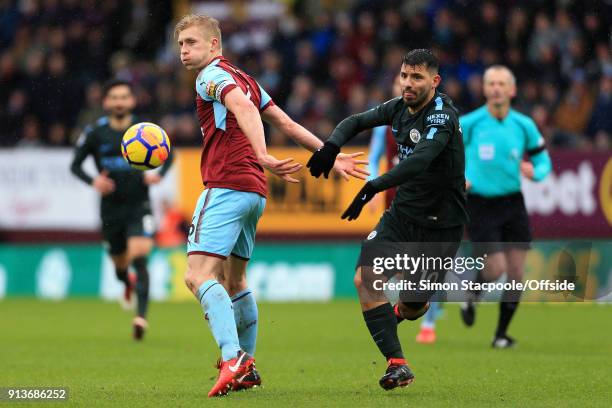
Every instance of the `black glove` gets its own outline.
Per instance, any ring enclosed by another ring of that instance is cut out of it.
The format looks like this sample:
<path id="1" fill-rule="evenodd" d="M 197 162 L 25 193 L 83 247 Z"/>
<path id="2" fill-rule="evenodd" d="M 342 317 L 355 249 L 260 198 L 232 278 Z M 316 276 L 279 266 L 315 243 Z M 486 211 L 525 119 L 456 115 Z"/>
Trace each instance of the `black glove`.
<path id="1" fill-rule="evenodd" d="M 345 220 L 348 216 L 348 221 L 352 220 L 357 219 L 361 212 L 364 205 L 370 201 L 378 192 L 372 185 L 370 182 L 367 182 L 358 193 L 346 211 L 342 214 L 341 218 Z"/>
<path id="2" fill-rule="evenodd" d="M 323 146 L 313 153 L 306 166 L 310 169 L 310 174 L 316 178 L 317 178 L 323 173 L 325 178 L 328 178 L 329 172 L 333 167 L 336 157 L 340 151 L 339 147 L 329 142 L 325 142 Z"/>

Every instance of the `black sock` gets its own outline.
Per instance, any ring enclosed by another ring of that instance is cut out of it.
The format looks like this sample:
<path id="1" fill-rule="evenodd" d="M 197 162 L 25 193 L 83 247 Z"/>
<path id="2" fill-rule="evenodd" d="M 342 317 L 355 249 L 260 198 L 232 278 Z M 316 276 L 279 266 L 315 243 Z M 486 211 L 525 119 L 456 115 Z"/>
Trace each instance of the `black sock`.
<path id="1" fill-rule="evenodd" d="M 147 267 L 147 257 L 139 257 L 134 259 L 133 264 L 137 274 L 136 292 L 138 301 L 137 305 L 138 311 L 138 316 L 145 318 L 147 313 L 149 292 L 149 275 Z"/>
<path id="2" fill-rule="evenodd" d="M 396 318 L 396 320 L 398 324 L 405 320 L 397 311 L 396 313 L 398 306 L 398 304 L 396 304 L 392 306 L 393 311 Z"/>
<path id="3" fill-rule="evenodd" d="M 374 341 L 387 360 L 391 358 L 404 358 L 397 333 L 397 320 L 392 307 L 388 302 L 373 309 L 363 312 L 364 319 L 371 335 Z"/>
<path id="4" fill-rule="evenodd" d="M 497 329 L 496 332 L 496 337 L 502 337 L 506 336 L 507 329 L 519 304 L 520 297 L 521 291 L 504 291 L 500 304 L 500 311 Z"/>
<path id="5" fill-rule="evenodd" d="M 127 285 L 128 283 L 128 269 L 126 268 L 122 268 L 116 267 L 115 271 L 117 279 Z"/>
<path id="6" fill-rule="evenodd" d="M 483 271 L 479 270 L 477 270 L 475 279 L 475 283 L 479 285 L 480 285 L 489 281 L 483 277 Z M 482 293 L 482 290 L 473 290 L 472 293 L 473 296 L 473 300 L 477 301 L 479 300 Z"/>

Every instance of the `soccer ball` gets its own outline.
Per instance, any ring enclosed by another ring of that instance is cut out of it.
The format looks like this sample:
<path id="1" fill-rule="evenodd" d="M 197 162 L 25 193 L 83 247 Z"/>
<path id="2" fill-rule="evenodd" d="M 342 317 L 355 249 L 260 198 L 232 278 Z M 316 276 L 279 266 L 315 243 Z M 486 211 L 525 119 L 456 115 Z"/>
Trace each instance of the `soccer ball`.
<path id="1" fill-rule="evenodd" d="M 141 170 L 147 170 L 156 168 L 162 165 L 168 158 L 170 151 L 170 141 L 165 131 L 159 126 L 153 123 L 143 122 L 132 126 L 124 133 L 121 144 L 122 155 L 131 167 Z"/>

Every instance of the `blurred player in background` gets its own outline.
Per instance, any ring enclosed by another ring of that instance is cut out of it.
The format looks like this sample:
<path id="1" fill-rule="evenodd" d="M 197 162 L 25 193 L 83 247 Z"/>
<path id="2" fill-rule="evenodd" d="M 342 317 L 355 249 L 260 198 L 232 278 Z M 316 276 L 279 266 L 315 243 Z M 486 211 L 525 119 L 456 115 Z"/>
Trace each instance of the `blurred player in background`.
<path id="1" fill-rule="evenodd" d="M 368 156 L 370 176 L 368 176 L 368 182 L 378 177 L 379 173 L 379 163 L 383 156 L 386 158 L 387 166 L 387 172 L 399 162 L 397 144 L 394 139 L 391 126 L 384 125 L 373 128 Z M 422 319 L 420 330 L 416 337 L 416 342 L 426 344 L 434 343 L 436 339 L 435 326 L 436 319 L 442 314 L 441 303 L 437 301 L 432 301 L 428 310 Z M 384 190 L 384 196 L 376 195 L 368 205 L 372 211 L 376 211 L 380 206 L 379 202 L 384 197 L 384 210 L 388 209 L 396 195 L 396 188 L 395 187 Z M 398 75 L 394 81 L 392 95 L 401 95 L 400 77 Z"/>
<path id="2" fill-rule="evenodd" d="M 408 385 L 415 379 L 404 357 L 397 333 L 397 324 L 404 319 L 415 320 L 426 313 L 433 291 L 400 291 L 400 301 L 393 307 L 380 291 L 372 296 L 371 270 L 372 265 L 366 253 L 366 243 L 376 243 L 392 248 L 394 243 L 416 243 L 419 251 L 410 256 L 420 256 L 423 247 L 438 247 L 435 255 L 443 258 L 455 255 L 463 234 L 463 226 L 467 219 L 465 208 L 464 150 L 456 111 L 450 99 L 436 90 L 442 78 L 438 75 L 439 61 L 429 50 L 416 49 L 404 56 L 400 72 L 401 95 L 368 111 L 350 116 L 339 124 L 323 147 L 314 153 L 307 165 L 315 178 L 330 170 L 341 146 L 361 131 L 383 125 L 390 125 L 398 149 L 400 162 L 383 175 L 366 183 L 341 217 L 350 221 L 358 217 L 363 207 L 379 192 L 398 186 L 398 190 L 389 210 L 384 213 L 375 229 L 363 243 L 360 258 L 357 264 L 355 279 L 364 319 L 373 340 L 387 360 L 388 368 L 378 383 L 386 390 Z M 424 278 L 442 280 L 444 271 L 433 271 Z M 422 275 L 405 273 L 403 279 L 412 281 Z"/>
<path id="3" fill-rule="evenodd" d="M 102 235 L 114 265 L 117 278 L 125 285 L 123 300 L 128 305 L 134 302 L 132 294 L 135 285 L 137 300 L 137 316 L 133 319 L 134 338 L 141 341 L 148 326 L 146 318 L 148 305 L 149 287 L 149 275 L 147 267 L 147 258 L 153 247 L 153 236 L 155 229 L 149 197 L 149 186 L 160 182 L 162 177 L 169 169 L 172 159 L 172 154 L 158 172 L 144 172 L 132 168 L 122 156 L 120 146 L 124 132 L 132 125 L 140 121 L 131 113 L 135 106 L 135 99 L 129 82 L 118 80 L 112 80 L 105 85 L 103 93 L 103 108 L 109 113 L 86 128 L 77 143 L 75 154 L 70 170 L 79 178 L 89 184 L 101 194 Z M 99 174 L 93 178 L 82 169 L 82 164 L 89 155 L 93 156 Z M 127 272 L 130 265 L 134 267 L 136 274 L 135 283 L 132 275 Z"/>
<path id="4" fill-rule="evenodd" d="M 222 40 L 218 20 L 207 16 L 187 15 L 176 24 L 175 33 L 180 49 L 180 57 L 185 68 L 199 71 L 196 81 L 196 95 L 197 113 L 203 137 L 203 147 L 201 161 L 201 176 L 206 189 L 201 195 L 196 206 L 188 240 L 188 268 L 185 278 L 186 284 L 199 301 L 222 355 L 218 365 L 219 375 L 208 397 L 223 395 L 229 391 L 250 388 L 262 382 L 255 368 L 253 356 L 255 350 L 258 320 L 258 312 L 255 300 L 246 280 L 246 267 L 253 250 L 257 222 L 263 212 L 266 200 L 267 188 L 264 168 L 287 182 L 298 183 L 291 175 L 303 167 L 291 158 L 279 160 L 267 153 L 262 118 L 311 152 L 324 145 L 318 138 L 286 115 L 254 79 L 233 65 L 222 56 Z M 368 163 L 354 158 L 362 153 L 340 156 L 332 165 L 336 172 L 347 180 L 349 175 L 364 179 L 368 173 L 356 165 Z"/>
<path id="5" fill-rule="evenodd" d="M 468 212 L 470 216 L 468 231 L 470 239 L 474 244 L 475 256 L 487 255 L 484 270 L 477 274 L 476 282 L 482 283 L 497 280 L 505 271 L 508 282 L 522 280 L 526 255 L 531 239 L 529 220 L 520 187 L 520 174 L 534 181 L 541 181 L 551 172 L 552 165 L 542 136 L 531 119 L 511 108 L 511 100 L 516 94 L 516 81 L 512 72 L 505 66 L 495 65 L 485 71 L 483 79 L 486 105 L 460 118 L 466 153 L 466 177 L 468 188 Z M 500 304 L 499 320 L 492 344 L 494 348 L 511 348 L 516 343 L 506 332 L 519 303 L 521 291 L 504 291 Z M 461 308 L 462 321 L 468 326 L 473 326 L 475 319 L 475 304 L 481 292 L 468 293 L 468 300 Z M 525 154 L 529 157 L 529 161 L 522 161 Z"/>

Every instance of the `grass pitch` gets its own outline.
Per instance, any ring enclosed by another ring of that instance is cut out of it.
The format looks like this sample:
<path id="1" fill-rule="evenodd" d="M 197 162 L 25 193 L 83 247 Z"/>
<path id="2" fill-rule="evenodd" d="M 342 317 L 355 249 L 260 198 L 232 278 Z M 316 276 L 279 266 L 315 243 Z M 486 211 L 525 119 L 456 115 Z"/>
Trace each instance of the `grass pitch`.
<path id="1" fill-rule="evenodd" d="M 522 304 L 509 331 L 519 342 L 516 350 L 491 350 L 490 345 L 498 311 L 494 304 L 479 307 L 475 328 L 465 329 L 459 319 L 457 305 L 445 305 L 445 315 L 438 323 L 438 342 L 434 345 L 417 345 L 414 340 L 418 325 L 407 321 L 400 325 L 400 335 L 406 356 L 416 376 L 416 382 L 406 388 L 385 392 L 376 384 L 386 366 L 369 336 L 356 302 L 340 301 L 327 304 L 260 304 L 260 333 L 256 358 L 264 383 L 263 388 L 232 394 L 219 400 L 205 397 L 216 377 L 215 362 L 219 354 L 196 302 L 152 304 L 150 312 L 150 329 L 143 344 L 131 341 L 131 317 L 114 304 L 95 300 L 70 300 L 57 303 L 25 299 L 8 299 L 0 302 L 0 386 L 66 386 L 71 390 L 68 403 L 44 403 L 61 406 L 181 407 L 210 406 L 284 407 L 323 406 L 467 407 L 520 406 L 531 407 L 610 406 L 612 399 L 612 306 L 573 304 L 556 305 Z"/>

